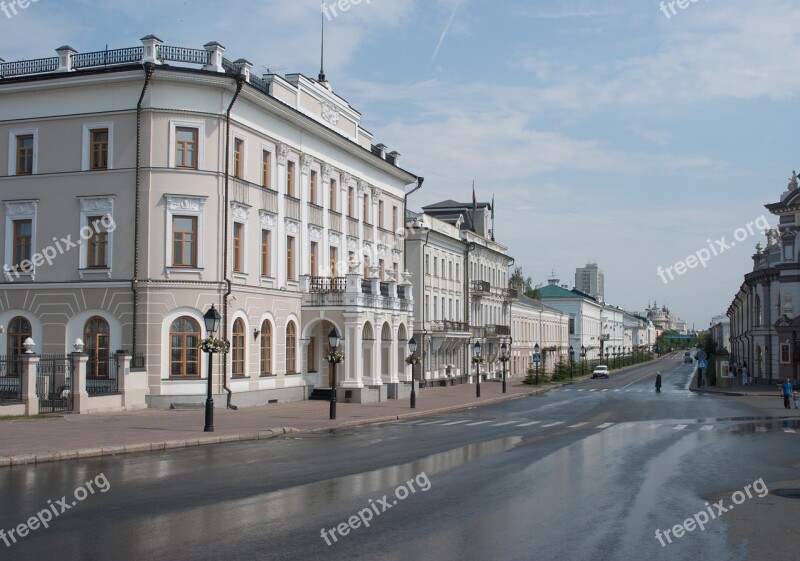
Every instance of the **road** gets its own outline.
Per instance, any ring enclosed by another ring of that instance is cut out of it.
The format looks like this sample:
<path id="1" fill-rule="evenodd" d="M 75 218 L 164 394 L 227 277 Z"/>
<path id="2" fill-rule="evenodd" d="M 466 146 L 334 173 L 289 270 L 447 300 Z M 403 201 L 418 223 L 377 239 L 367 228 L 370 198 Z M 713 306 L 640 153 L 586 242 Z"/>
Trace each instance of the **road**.
<path id="1" fill-rule="evenodd" d="M 800 514 L 800 502 L 759 494 L 767 486 L 796 484 L 800 430 L 795 421 L 781 419 L 781 409 L 766 412 L 741 399 L 701 395 L 687 391 L 693 366 L 670 357 L 600 380 L 593 380 L 538 396 L 455 413 L 348 430 L 123 457 L 17 467 L 0 472 L 0 528 L 7 532 L 47 508 L 59 515 L 8 546 L 0 540 L 0 559 L 39 560 L 54 555 L 59 559 L 190 560 L 243 558 L 273 560 L 327 559 L 338 560 L 556 560 L 797 559 L 797 533 L 761 552 L 753 545 L 772 508 L 794 508 Z M 673 527 L 702 512 L 716 513 L 704 526 L 678 537 Z M 656 368 L 663 373 L 664 389 L 657 395 L 653 387 Z M 726 514 L 711 506 L 722 499 Z M 751 496 L 728 510 L 747 491 Z"/>

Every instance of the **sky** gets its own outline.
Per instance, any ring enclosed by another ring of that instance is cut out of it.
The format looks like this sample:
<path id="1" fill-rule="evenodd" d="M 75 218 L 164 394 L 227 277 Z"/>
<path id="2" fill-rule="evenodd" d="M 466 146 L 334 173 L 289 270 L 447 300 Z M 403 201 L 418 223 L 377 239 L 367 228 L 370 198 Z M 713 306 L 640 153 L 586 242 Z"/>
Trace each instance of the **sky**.
<path id="1" fill-rule="evenodd" d="M 319 74 L 320 20 L 326 25 L 325 72 L 335 91 L 363 115 L 362 125 L 380 142 L 403 154 L 402 167 L 426 178 L 424 188 L 410 197 L 411 210 L 445 199 L 471 202 L 473 180 L 479 201 L 496 201 L 496 236 L 536 285 L 554 276 L 572 286 L 575 268 L 596 261 L 605 272 L 606 302 L 636 312 L 655 300 L 700 330 L 708 326 L 712 316 L 725 313 L 748 270 L 764 225 L 777 225 L 763 205 L 779 201 L 794 169 L 800 169 L 798 110 L 800 91 L 800 3 L 795 0 L 706 0 L 664 3 L 654 0 L 400 0 L 327 1 L 325 14 L 318 0 L 240 0 L 233 2 L 146 0 L 32 0 L 23 8 L 0 10 L 0 57 L 7 61 L 54 56 L 54 49 L 66 44 L 81 52 L 140 45 L 139 38 L 152 33 L 171 45 L 199 48 L 211 40 L 225 45 L 227 58 L 253 61 L 255 72 Z"/>

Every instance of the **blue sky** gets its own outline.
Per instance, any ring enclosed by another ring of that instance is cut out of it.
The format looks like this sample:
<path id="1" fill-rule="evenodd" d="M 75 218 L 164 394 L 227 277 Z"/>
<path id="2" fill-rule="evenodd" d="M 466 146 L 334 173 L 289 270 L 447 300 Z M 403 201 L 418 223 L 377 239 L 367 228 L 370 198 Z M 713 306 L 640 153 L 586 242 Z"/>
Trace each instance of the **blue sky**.
<path id="1" fill-rule="evenodd" d="M 473 179 L 481 201 L 495 194 L 498 212 L 497 236 L 535 283 L 546 282 L 552 271 L 571 285 L 576 267 L 595 260 L 606 271 L 606 300 L 629 309 L 641 309 L 654 298 L 700 329 L 707 326 L 712 315 L 724 313 L 752 263 L 750 256 L 763 237 L 758 233 L 665 285 L 657 273 L 725 236 L 730 243 L 736 230 L 766 213 L 763 204 L 779 200 L 793 169 L 799 168 L 797 103 L 800 90 L 800 5 L 794 0 L 699 0 L 667 18 L 656 0 L 365 0 L 327 21 L 326 73 L 335 90 L 364 115 L 363 125 L 380 141 L 403 154 L 403 167 L 427 178 L 424 189 L 411 198 L 415 207 L 448 198 L 469 201 Z M 9 18 L 0 13 L 0 56 L 8 61 L 54 55 L 54 49 L 66 43 L 81 51 L 139 45 L 139 38 L 152 32 L 169 44 L 196 47 L 214 39 L 226 46 L 229 59 L 248 58 L 260 73 L 270 68 L 316 76 L 319 64 L 320 1 L 314 0 L 208 1 L 38 0 Z"/>

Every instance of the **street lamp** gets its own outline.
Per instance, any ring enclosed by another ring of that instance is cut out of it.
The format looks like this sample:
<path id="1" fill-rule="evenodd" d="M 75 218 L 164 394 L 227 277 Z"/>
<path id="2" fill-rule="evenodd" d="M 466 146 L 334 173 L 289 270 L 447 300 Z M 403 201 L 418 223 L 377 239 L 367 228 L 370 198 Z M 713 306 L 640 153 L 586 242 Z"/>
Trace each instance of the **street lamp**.
<path id="1" fill-rule="evenodd" d="M 570 345 L 568 350 L 569 354 L 570 364 L 570 377 L 572 380 L 574 373 L 574 349 L 572 345 Z"/>
<path id="2" fill-rule="evenodd" d="M 582 375 L 585 375 L 586 365 L 586 350 L 585 346 L 582 345 L 580 349 L 580 355 L 583 360 Z"/>
<path id="3" fill-rule="evenodd" d="M 535 364 L 536 374 L 535 372 L 536 380 L 536 384 L 538 387 L 539 381 L 539 363 L 541 359 L 539 356 L 540 350 L 538 343 L 534 345 Z"/>
<path id="4" fill-rule="evenodd" d="M 413 372 L 414 365 L 411 363 L 412 374 L 411 378 L 411 385 L 410 408 L 416 408 L 416 396 L 414 379 Z M 417 348 L 417 343 L 413 335 L 408 342 L 408 348 L 410 352 L 410 356 L 413 356 Z"/>
<path id="5" fill-rule="evenodd" d="M 476 388 L 476 397 L 481 398 L 480 379 L 480 364 L 481 350 L 482 352 L 480 341 L 476 341 L 473 347 L 474 360 L 476 367 L 476 375 L 477 379 Z"/>
<path id="6" fill-rule="evenodd" d="M 502 359 L 503 367 L 502 392 L 502 393 L 506 393 L 506 367 L 508 360 L 508 346 L 504 341 L 501 345 L 500 350 Z"/>
<path id="7" fill-rule="evenodd" d="M 208 354 L 208 368 L 207 397 L 205 407 L 205 423 L 204 432 L 214 432 L 213 417 L 214 402 L 212 396 L 212 374 L 213 350 L 209 349 Z M 218 329 L 221 317 L 218 311 L 212 302 L 211 308 L 203 315 L 206 330 L 209 338 L 212 338 Z"/>
<path id="8" fill-rule="evenodd" d="M 336 419 L 337 390 L 336 367 L 336 362 L 332 362 L 332 384 L 330 402 L 330 413 L 329 417 L 332 421 Z M 340 343 L 340 338 L 335 326 L 334 326 L 328 336 L 330 348 L 332 353 L 335 353 Z"/>

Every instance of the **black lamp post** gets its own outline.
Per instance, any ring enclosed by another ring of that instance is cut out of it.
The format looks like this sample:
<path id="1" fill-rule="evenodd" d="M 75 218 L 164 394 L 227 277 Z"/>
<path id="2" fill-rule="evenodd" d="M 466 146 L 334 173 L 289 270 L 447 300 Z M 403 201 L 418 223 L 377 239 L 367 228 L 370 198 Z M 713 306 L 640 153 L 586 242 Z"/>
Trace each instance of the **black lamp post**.
<path id="1" fill-rule="evenodd" d="M 476 341 L 473 347 L 473 351 L 475 359 L 477 383 L 476 381 L 476 397 L 481 398 L 480 379 L 480 364 L 478 359 L 481 357 L 481 353 L 482 349 L 481 346 L 480 341 Z"/>
<path id="2" fill-rule="evenodd" d="M 414 364 L 411 364 L 412 373 L 411 380 L 411 385 L 410 408 L 416 408 L 416 400 L 415 383 L 413 373 Z M 417 342 L 413 336 L 408 342 L 408 348 L 410 352 L 410 356 L 413 356 L 417 348 Z"/>
<path id="3" fill-rule="evenodd" d="M 586 374 L 585 369 L 586 371 L 586 350 L 585 346 L 582 345 L 580 349 L 580 355 L 583 360 L 582 376 Z"/>
<path id="4" fill-rule="evenodd" d="M 336 419 L 337 390 L 336 362 L 332 362 L 332 383 L 330 403 L 330 413 L 329 417 L 332 421 Z M 329 340 L 329 346 L 332 353 L 335 353 L 339 346 L 340 342 L 340 337 L 335 327 L 334 326 L 328 336 Z"/>
<path id="5" fill-rule="evenodd" d="M 208 370 L 207 397 L 205 407 L 205 423 L 204 432 L 214 432 L 213 415 L 214 404 L 212 396 L 212 373 L 213 351 L 208 350 Z M 221 316 L 212 303 L 211 307 L 204 315 L 204 321 L 207 333 L 209 338 L 213 338 L 219 326 Z"/>
<path id="6" fill-rule="evenodd" d="M 536 384 L 538 386 L 539 382 L 539 362 L 541 361 L 541 357 L 539 356 L 540 350 L 538 343 L 534 345 L 534 349 L 535 367 Z"/>
<path id="7" fill-rule="evenodd" d="M 570 345 L 568 350 L 569 354 L 570 362 L 570 377 L 572 380 L 574 373 L 574 349 L 572 345 Z"/>
<path id="8" fill-rule="evenodd" d="M 508 346 L 504 341 L 501 345 L 500 350 L 502 358 L 503 366 L 502 392 L 502 393 L 506 393 L 506 379 L 507 375 L 506 367 L 508 360 Z"/>

